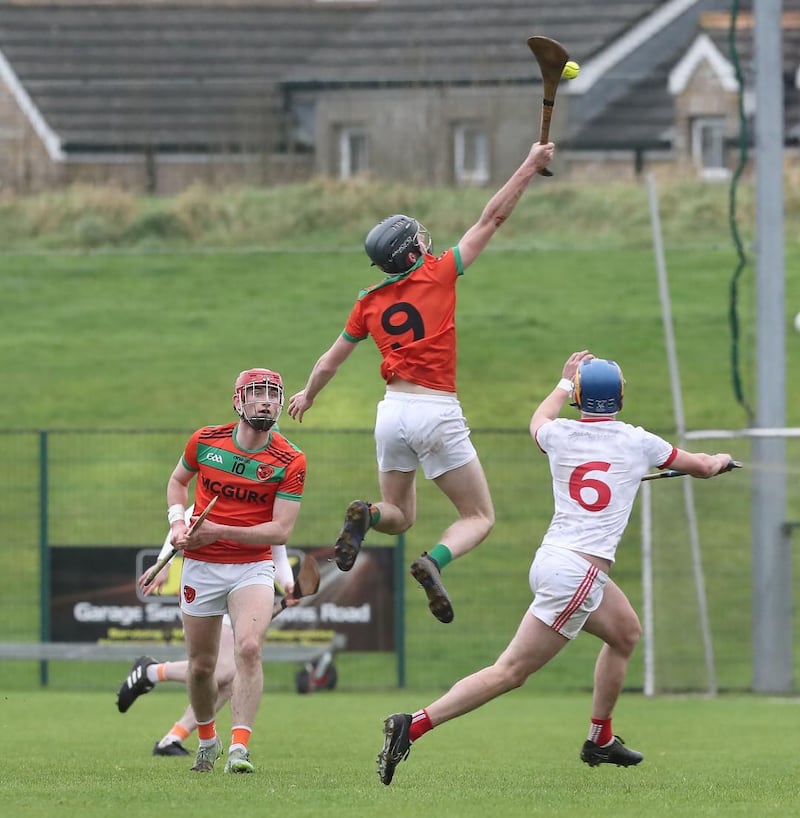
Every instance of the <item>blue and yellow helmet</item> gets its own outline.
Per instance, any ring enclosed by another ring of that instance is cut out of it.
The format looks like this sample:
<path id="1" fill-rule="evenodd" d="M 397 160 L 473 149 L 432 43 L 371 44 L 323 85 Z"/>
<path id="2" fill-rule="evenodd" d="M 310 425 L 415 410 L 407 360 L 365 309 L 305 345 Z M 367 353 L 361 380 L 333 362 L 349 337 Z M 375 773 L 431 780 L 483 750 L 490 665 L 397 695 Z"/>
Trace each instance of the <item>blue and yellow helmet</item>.
<path id="1" fill-rule="evenodd" d="M 623 408 L 624 380 L 622 370 L 615 361 L 597 358 L 582 360 L 574 379 L 573 405 L 579 408 L 582 412 L 599 415 L 608 415 L 615 414 Z"/>

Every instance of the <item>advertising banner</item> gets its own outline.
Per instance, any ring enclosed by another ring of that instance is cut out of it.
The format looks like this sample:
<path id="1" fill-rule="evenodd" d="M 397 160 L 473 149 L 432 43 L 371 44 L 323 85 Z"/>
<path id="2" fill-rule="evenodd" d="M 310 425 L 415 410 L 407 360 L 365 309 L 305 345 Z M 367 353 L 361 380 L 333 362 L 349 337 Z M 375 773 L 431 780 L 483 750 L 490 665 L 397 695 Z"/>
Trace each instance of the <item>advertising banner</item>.
<path id="1" fill-rule="evenodd" d="M 180 643 L 183 639 L 179 600 L 182 557 L 178 554 L 170 565 L 169 577 L 160 594 L 145 596 L 137 587 L 137 578 L 155 564 L 160 549 L 149 547 L 70 547 L 51 547 L 50 638 L 52 642 L 89 642 L 103 644 L 131 642 Z M 364 548 L 350 572 L 343 573 L 335 566 L 332 547 L 301 546 L 286 549 L 294 570 L 305 559 L 316 559 L 320 572 L 320 586 L 317 594 L 302 599 L 298 606 L 287 608 L 274 618 L 266 642 L 301 643 L 330 640 L 334 634 L 343 636 L 342 643 L 351 651 L 393 651 L 395 647 L 395 577 L 393 548 Z"/>

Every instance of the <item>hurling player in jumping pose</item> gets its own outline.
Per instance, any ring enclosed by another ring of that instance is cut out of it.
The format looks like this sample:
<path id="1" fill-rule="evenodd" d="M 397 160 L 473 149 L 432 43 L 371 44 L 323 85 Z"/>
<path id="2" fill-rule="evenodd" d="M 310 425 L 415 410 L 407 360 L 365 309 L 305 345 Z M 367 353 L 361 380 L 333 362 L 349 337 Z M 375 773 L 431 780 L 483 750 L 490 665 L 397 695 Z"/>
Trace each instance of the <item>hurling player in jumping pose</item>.
<path id="1" fill-rule="evenodd" d="M 501 225 L 508 218 L 530 182 L 552 159 L 555 145 L 534 143 L 524 161 L 485 207 L 478 221 L 464 234 L 457 245 L 434 257 L 429 232 L 415 219 L 398 213 L 379 222 L 367 235 L 364 246 L 368 257 L 387 277 L 360 293 L 340 336 L 315 363 L 304 389 L 289 399 L 288 414 L 299 421 L 359 342 L 371 336 L 382 356 L 381 374 L 386 383 L 386 392 L 377 409 L 375 432 L 381 501 L 354 500 L 346 510 L 345 521 L 335 545 L 336 562 L 341 571 L 351 570 L 369 528 L 393 536 L 407 531 L 416 521 L 416 470 L 421 467 L 426 478 L 434 481 L 454 505 L 459 517 L 442 534 L 438 544 L 412 562 L 411 573 L 426 592 L 431 613 L 441 622 L 451 622 L 455 614 L 440 573 L 449 563 L 479 545 L 493 529 L 495 515 L 489 488 L 456 392 L 456 281 L 482 252 Z"/>
<path id="2" fill-rule="evenodd" d="M 585 350 L 573 353 L 563 366 L 561 381 L 537 407 L 530 422 L 530 435 L 548 458 L 553 481 L 554 515 L 529 569 L 529 584 L 534 597 L 513 638 L 496 662 L 456 682 L 449 691 L 428 706 L 413 713 L 395 713 L 384 720 L 384 744 L 378 756 L 378 774 L 383 784 L 390 785 L 397 765 L 408 756 L 412 744 L 435 727 L 471 711 L 521 685 L 583 631 L 598 637 L 603 643 L 596 661 L 589 733 L 578 755 L 588 765 L 610 764 L 626 767 L 641 763 L 644 755 L 627 747 L 612 730 L 612 712 L 621 693 L 629 660 L 642 632 L 638 617 L 622 589 L 609 577 L 619 543 L 628 522 L 642 477 L 653 468 L 672 468 L 696 478 L 710 478 L 733 467 L 730 454 L 692 453 L 678 448 L 655 434 L 616 419 L 622 407 L 624 383 L 621 369 L 614 361 L 598 359 Z M 581 419 L 559 418 L 562 408 L 573 395 Z"/>
<path id="3" fill-rule="evenodd" d="M 197 721 L 199 745 L 193 771 L 210 773 L 223 748 L 215 728 L 216 683 L 215 676 L 223 614 L 229 613 L 233 629 L 236 667 L 231 696 L 232 735 L 225 772 L 253 773 L 248 746 L 263 689 L 262 642 L 273 611 L 275 569 L 271 547 L 288 542 L 300 509 L 306 472 L 306 455 L 273 428 L 280 414 L 285 396 L 280 375 L 264 368 L 241 371 L 234 384 L 233 403 L 239 422 L 199 428 L 190 438 L 167 484 L 167 501 L 172 545 L 183 550 L 181 585 L 181 609 L 189 663 L 187 681 L 190 701 Z M 206 520 L 191 534 L 185 520 L 189 484 L 195 477 L 195 511 L 200 515 L 214 496 L 219 499 Z"/>

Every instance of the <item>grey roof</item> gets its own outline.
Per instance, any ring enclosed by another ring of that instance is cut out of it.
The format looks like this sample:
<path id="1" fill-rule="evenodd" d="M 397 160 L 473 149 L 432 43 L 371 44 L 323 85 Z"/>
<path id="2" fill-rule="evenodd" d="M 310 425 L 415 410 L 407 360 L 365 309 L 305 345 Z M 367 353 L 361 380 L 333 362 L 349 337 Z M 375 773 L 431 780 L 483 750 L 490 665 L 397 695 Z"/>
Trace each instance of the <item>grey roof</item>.
<path id="1" fill-rule="evenodd" d="M 571 135 L 564 146 L 580 150 L 603 149 L 666 149 L 672 145 L 672 132 L 675 119 L 673 99 L 667 88 L 667 77 L 675 62 L 668 61 L 654 68 L 652 73 L 634 84 L 621 100 L 616 101 L 611 107 L 582 125 L 578 133 Z"/>
<path id="2" fill-rule="evenodd" d="M 540 82 L 540 72 L 527 46 L 527 38 L 534 35 L 549 36 L 561 42 L 575 59 L 584 61 L 623 34 L 641 19 L 663 4 L 663 0 L 621 0 L 614 2 L 547 0 L 425 0 L 384 0 L 379 5 L 359 18 L 340 40 L 324 42 L 317 52 L 287 73 L 286 81 L 319 84 L 498 83 Z"/>
<path id="3" fill-rule="evenodd" d="M 285 108 L 291 88 L 374 85 L 539 83 L 541 74 L 525 42 L 533 33 L 551 36 L 565 44 L 572 57 L 583 63 L 602 55 L 639 22 L 667 4 L 666 0 L 571 0 L 364 0 L 334 3 L 311 0 L 176 0 L 170 2 L 32 2 L 0 0 L 0 51 L 66 151 L 120 151 L 154 146 L 160 150 L 235 151 L 275 147 L 283 137 Z M 627 75 L 608 76 L 575 104 L 576 119 L 567 144 L 575 148 L 668 144 L 674 109 L 666 78 L 698 30 L 688 16 L 657 42 L 643 43 L 627 63 Z M 799 128 L 800 104 L 793 81 L 787 85 L 787 128 Z M 795 71 L 800 46 L 796 29 L 787 30 L 784 57 L 789 72 Z M 752 61 L 752 33 L 742 29 L 738 37 L 748 69 Z M 694 7 L 730 12 L 729 0 L 698 0 Z M 725 31 L 710 32 L 725 54 Z M 800 9 L 800 0 L 783 0 L 783 11 Z"/>
<path id="4" fill-rule="evenodd" d="M 782 72 L 784 95 L 784 129 L 791 142 L 800 143 L 800 90 L 796 85 L 796 78 L 800 63 L 800 27 L 786 26 L 782 32 Z M 739 29 L 735 38 L 736 56 L 746 86 L 752 88 L 755 81 L 755 60 L 753 31 L 749 29 Z M 731 50 L 728 29 L 705 27 L 704 31 L 712 40 L 723 55 L 733 63 L 734 55 Z M 800 11 L 800 0 L 783 0 L 784 10 Z"/>
<path id="5" fill-rule="evenodd" d="M 278 83 L 287 70 L 327 41 L 336 40 L 364 10 L 364 5 L 288 3 L 264 6 L 110 5 L 0 5 L 0 50 L 66 150 L 121 150 L 151 145 L 163 148 L 235 150 L 254 142 L 262 145 L 283 104 Z"/>
<path id="6" fill-rule="evenodd" d="M 669 74 L 686 53 L 694 38 L 702 32 L 709 36 L 724 58 L 733 63 L 729 32 L 730 3 L 720 0 L 717 10 L 721 15 L 701 15 L 691 40 L 679 44 L 674 52 L 649 69 L 647 75 L 636 81 L 620 99 L 581 126 L 579 131 L 570 137 L 569 146 L 576 149 L 609 148 L 668 148 L 672 143 L 672 129 L 674 125 L 674 100 L 668 89 Z M 800 93 L 795 84 L 795 77 L 800 65 L 800 29 L 789 24 L 782 30 L 785 130 L 789 141 L 797 142 L 800 137 Z M 741 25 L 736 30 L 735 45 L 739 63 L 746 87 L 752 88 L 754 73 L 754 33 L 752 27 Z M 800 12 L 800 0 L 782 0 L 784 12 Z M 750 1 L 744 0 L 740 5 L 740 18 L 751 11 Z"/>
<path id="7" fill-rule="evenodd" d="M 311 0 L 262 0 L 241 5 L 179 2 L 174 3 L 71 3 L 0 4 L 0 50 L 66 152 L 140 149 L 148 145 L 163 150 L 238 150 L 277 143 L 282 135 L 282 82 L 331 84 L 413 82 L 461 83 L 540 82 L 540 74 L 525 41 L 533 34 L 546 34 L 564 42 L 578 59 L 585 60 L 659 5 L 659 0 L 623 0 L 613 3 L 513 0 L 389 0 L 352 3 L 316 3 Z"/>

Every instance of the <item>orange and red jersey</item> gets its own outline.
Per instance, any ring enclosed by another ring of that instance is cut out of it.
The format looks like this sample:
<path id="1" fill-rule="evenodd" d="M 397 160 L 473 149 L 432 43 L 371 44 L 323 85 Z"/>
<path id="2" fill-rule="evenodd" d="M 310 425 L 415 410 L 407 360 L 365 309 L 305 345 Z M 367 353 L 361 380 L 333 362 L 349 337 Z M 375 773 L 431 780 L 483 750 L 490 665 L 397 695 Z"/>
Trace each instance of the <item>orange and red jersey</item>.
<path id="1" fill-rule="evenodd" d="M 269 441 L 262 449 L 246 450 L 237 444 L 235 433 L 237 422 L 223 425 L 199 428 L 189 439 L 182 456 L 183 466 L 197 474 L 195 490 L 195 513 L 200 514 L 215 495 L 220 497 L 207 519 L 218 524 L 248 527 L 272 521 L 275 497 L 301 502 L 306 474 L 306 458 L 303 452 L 275 430 L 270 431 Z M 201 548 L 184 551 L 185 558 L 217 563 L 241 563 L 268 560 L 272 555 L 270 542 L 256 545 L 221 539 Z"/>
<path id="2" fill-rule="evenodd" d="M 343 334 L 349 341 L 358 342 L 371 335 L 383 358 L 381 374 L 387 383 L 395 376 L 424 387 L 451 392 L 456 392 L 456 335 L 455 318 L 456 298 L 455 283 L 463 271 L 458 248 L 451 248 L 438 257 L 426 253 L 408 273 L 388 277 L 377 285 L 362 291 L 349 316 Z"/>

